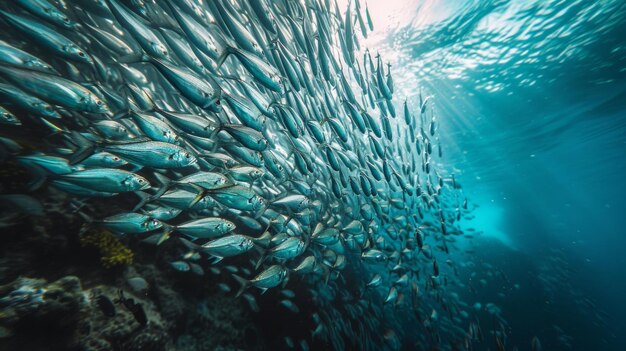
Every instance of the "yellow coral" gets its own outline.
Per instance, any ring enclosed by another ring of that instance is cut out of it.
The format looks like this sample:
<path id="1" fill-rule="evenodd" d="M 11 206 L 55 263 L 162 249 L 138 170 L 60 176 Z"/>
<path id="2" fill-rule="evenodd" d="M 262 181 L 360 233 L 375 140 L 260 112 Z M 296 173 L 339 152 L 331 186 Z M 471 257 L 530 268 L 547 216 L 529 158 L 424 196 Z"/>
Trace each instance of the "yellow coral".
<path id="1" fill-rule="evenodd" d="M 81 245 L 96 248 L 99 250 L 101 256 L 100 261 L 105 268 L 110 268 L 117 265 L 130 265 L 133 261 L 133 252 L 125 246 L 109 231 L 98 229 L 100 230 L 91 230 L 82 235 L 80 239 Z"/>

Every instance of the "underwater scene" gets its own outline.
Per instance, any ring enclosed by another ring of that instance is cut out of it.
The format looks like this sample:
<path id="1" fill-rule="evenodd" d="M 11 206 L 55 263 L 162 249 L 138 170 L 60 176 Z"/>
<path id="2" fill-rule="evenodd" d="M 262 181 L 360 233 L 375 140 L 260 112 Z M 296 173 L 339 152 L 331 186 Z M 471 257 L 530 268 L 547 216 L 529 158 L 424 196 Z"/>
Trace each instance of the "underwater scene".
<path id="1" fill-rule="evenodd" d="M 626 2 L 619 0 L 13 0 L 0 3 L 0 350 L 146 350 L 150 351 L 277 350 L 559 351 L 626 350 L 626 47 Z"/>

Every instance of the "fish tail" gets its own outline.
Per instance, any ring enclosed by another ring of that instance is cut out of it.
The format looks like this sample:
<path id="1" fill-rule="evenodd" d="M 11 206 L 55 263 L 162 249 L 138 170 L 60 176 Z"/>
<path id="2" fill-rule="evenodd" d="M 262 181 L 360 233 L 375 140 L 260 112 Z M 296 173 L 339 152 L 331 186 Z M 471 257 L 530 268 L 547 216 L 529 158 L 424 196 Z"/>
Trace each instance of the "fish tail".
<path id="1" fill-rule="evenodd" d="M 219 57 L 216 64 L 217 69 L 219 70 L 225 61 L 228 57 L 229 56 L 234 53 L 234 51 L 232 47 L 227 47 L 222 53 Z"/>
<path id="2" fill-rule="evenodd" d="M 235 297 L 239 297 L 245 290 L 249 286 L 250 282 L 239 275 L 233 274 L 233 278 L 241 285 L 235 296 Z"/>
<path id="3" fill-rule="evenodd" d="M 154 174 L 161 186 L 157 191 L 152 197 L 153 198 L 158 198 L 162 195 L 168 190 L 171 185 L 172 181 L 169 178 L 162 174 L 155 172 Z"/>
<path id="4" fill-rule="evenodd" d="M 208 138 L 215 141 L 215 137 L 216 138 L 218 133 L 224 129 L 223 123 L 219 120 L 218 121 L 218 126 L 215 128 L 213 130 L 210 134 Z"/>
<path id="5" fill-rule="evenodd" d="M 191 184 L 188 184 L 190 187 L 197 191 L 197 193 L 190 205 L 191 206 L 193 206 L 197 204 L 207 193 L 207 191 L 203 188 L 197 185 L 193 184 L 189 183 Z"/>
<path id="6" fill-rule="evenodd" d="M 266 253 L 263 250 L 268 246 L 272 236 L 267 229 L 266 229 L 260 237 L 253 239 L 254 243 L 259 246 L 257 246 L 262 253 L 262 254 Z M 268 227 L 269 229 L 269 224 Z"/>
<path id="7" fill-rule="evenodd" d="M 48 177 L 48 173 L 42 168 L 38 166 L 34 165 L 28 165 L 28 169 L 30 173 L 32 180 L 28 183 L 27 188 L 28 191 L 31 192 L 35 191 L 41 187 L 46 181 Z"/>
<path id="8" fill-rule="evenodd" d="M 133 212 L 138 210 L 143 207 L 143 206 L 154 198 L 154 197 L 142 191 L 136 191 L 135 193 L 140 199 L 139 203 L 133 208 Z"/>
<path id="9" fill-rule="evenodd" d="M 78 148 L 74 153 L 70 159 L 70 165 L 74 165 L 81 162 L 94 153 L 96 148 L 95 144 L 87 139 L 88 138 L 83 137 L 80 133 L 73 131 L 72 136 L 73 141 L 77 144 Z"/>

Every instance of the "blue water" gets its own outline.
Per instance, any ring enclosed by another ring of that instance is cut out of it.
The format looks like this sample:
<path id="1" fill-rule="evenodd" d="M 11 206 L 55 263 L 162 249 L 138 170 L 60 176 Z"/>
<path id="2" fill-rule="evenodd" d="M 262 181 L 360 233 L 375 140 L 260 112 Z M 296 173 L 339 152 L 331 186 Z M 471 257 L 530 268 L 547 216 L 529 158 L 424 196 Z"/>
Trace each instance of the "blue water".
<path id="1" fill-rule="evenodd" d="M 453 168 L 472 202 L 480 206 L 475 212 L 476 218 L 467 225 L 483 231 L 481 249 L 509 267 L 511 280 L 526 280 L 526 296 L 508 296 L 504 301 L 505 316 L 513 327 L 512 338 L 540 334 L 545 349 L 622 350 L 626 341 L 621 331 L 626 330 L 626 260 L 625 249 L 626 147 L 626 2 L 622 1 L 412 1 L 390 1 L 378 5 L 370 3 L 381 24 L 371 39 L 390 61 L 400 95 L 415 96 L 421 88 L 433 95 L 440 125 L 446 165 Z M 531 345 L 528 339 L 519 343 L 521 350 Z M 563 335 L 573 338 L 564 344 Z M 554 326 L 567 329 L 561 333 Z"/>

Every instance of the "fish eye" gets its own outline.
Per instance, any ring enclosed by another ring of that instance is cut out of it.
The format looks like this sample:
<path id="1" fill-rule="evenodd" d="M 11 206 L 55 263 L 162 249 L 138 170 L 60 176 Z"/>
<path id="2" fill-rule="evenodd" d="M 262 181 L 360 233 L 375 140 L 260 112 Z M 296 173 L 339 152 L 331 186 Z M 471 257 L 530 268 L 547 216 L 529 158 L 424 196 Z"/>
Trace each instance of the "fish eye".
<path id="1" fill-rule="evenodd" d="M 84 57 L 86 55 L 81 51 L 79 51 L 78 54 L 80 57 Z"/>
<path id="2" fill-rule="evenodd" d="M 138 181 L 138 183 L 142 183 L 145 181 L 143 179 L 139 178 Z"/>
<path id="3" fill-rule="evenodd" d="M 217 99 L 215 103 L 216 105 L 220 105 L 221 103 L 219 99 Z"/>

